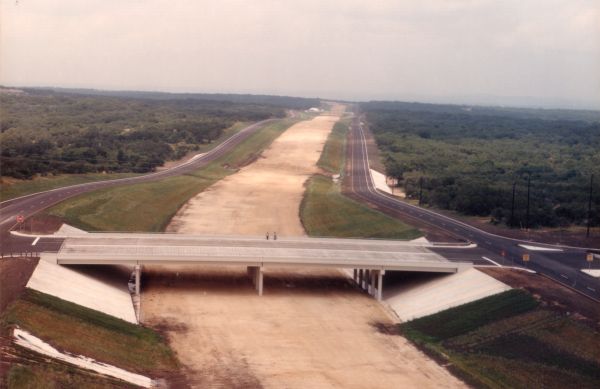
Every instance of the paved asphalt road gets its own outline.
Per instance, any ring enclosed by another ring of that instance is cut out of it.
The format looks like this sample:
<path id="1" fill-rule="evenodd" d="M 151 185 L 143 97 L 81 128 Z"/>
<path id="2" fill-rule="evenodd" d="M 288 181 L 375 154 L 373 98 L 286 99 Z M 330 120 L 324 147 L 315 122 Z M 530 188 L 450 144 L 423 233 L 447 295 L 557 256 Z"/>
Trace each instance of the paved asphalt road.
<path id="1" fill-rule="evenodd" d="M 522 255 L 526 253 L 530 254 L 530 260 L 527 267 L 565 284 L 593 298 L 600 300 L 600 280 L 581 272 L 580 269 L 587 268 L 588 264 L 585 259 L 586 249 L 534 243 L 529 241 L 520 241 L 488 233 L 477 228 L 432 211 L 408 204 L 389 195 L 376 190 L 372 181 L 369 168 L 366 139 L 363 126 L 358 117 L 352 121 L 347 153 L 351 162 L 348 174 L 350 196 L 358 200 L 374 205 L 380 210 L 393 216 L 406 220 L 413 220 L 445 231 L 452 235 L 477 244 L 477 249 L 456 248 L 433 249 L 439 254 L 451 260 L 471 260 L 477 263 L 493 265 L 491 261 L 506 265 L 523 266 Z M 523 244 L 562 250 L 554 252 L 533 251 L 522 248 L 517 244 Z M 597 261 L 595 267 L 598 268 Z"/>
<path id="2" fill-rule="evenodd" d="M 528 267 L 570 286 L 591 297 L 600 299 L 600 281 L 579 271 L 586 266 L 585 257 L 585 249 L 565 248 L 560 252 L 532 252 L 519 247 L 518 243 L 532 243 L 493 235 L 440 214 L 408 204 L 375 190 L 369 172 L 366 144 L 366 140 L 359 120 L 357 117 L 352 124 L 349 146 L 349 155 L 351 166 L 348 177 L 351 184 L 351 196 L 359 200 L 376 205 L 379 209 L 394 216 L 427 224 L 477 244 L 478 248 L 474 249 L 460 248 L 445 248 L 433 249 L 439 254 L 451 260 L 471 260 L 477 263 L 492 263 L 488 260 L 508 265 L 513 264 L 522 266 L 521 255 L 527 252 L 532 256 Z M 136 177 L 90 183 L 66 187 L 13 199 L 0 203 L 0 252 L 5 253 L 57 251 L 62 243 L 61 239 L 41 238 L 33 247 L 34 239 L 11 236 L 9 232 L 16 224 L 15 217 L 20 214 L 29 217 L 42 210 L 71 197 L 94 190 L 128 184 L 147 182 L 187 173 L 206 165 L 229 151 L 261 127 L 276 119 L 268 119 L 254 124 L 244 129 L 204 155 L 171 169 Z M 536 244 L 537 246 L 554 247 L 549 245 Z M 504 251 L 505 257 L 498 255 Z"/>
<path id="3" fill-rule="evenodd" d="M 26 218 L 31 216 L 42 210 L 69 198 L 94 190 L 130 184 L 148 182 L 184 174 L 205 166 L 230 151 L 262 127 L 278 119 L 268 119 L 253 124 L 241 130 L 208 152 L 187 162 L 170 169 L 144 175 L 128 178 L 75 185 L 29 195 L 5 201 L 0 204 L 0 252 L 7 253 L 57 251 L 63 241 L 59 239 L 41 239 L 32 247 L 33 239 L 17 237 L 10 235 L 9 231 L 16 226 L 16 215 L 22 215 Z"/>

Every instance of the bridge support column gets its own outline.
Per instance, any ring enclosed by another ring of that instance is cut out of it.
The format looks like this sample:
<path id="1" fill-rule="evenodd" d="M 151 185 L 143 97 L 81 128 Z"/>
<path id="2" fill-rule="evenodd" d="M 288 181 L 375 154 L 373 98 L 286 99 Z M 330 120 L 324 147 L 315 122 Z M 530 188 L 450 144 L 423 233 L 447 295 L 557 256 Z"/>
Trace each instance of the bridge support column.
<path id="1" fill-rule="evenodd" d="M 135 291 L 136 295 L 140 296 L 141 282 L 141 265 L 137 264 L 134 268 L 135 272 Z"/>
<path id="2" fill-rule="evenodd" d="M 378 285 L 379 284 L 376 284 L 379 271 L 375 270 L 371 270 L 370 273 L 370 281 L 369 294 L 375 297 Z"/>
<path id="3" fill-rule="evenodd" d="M 259 297 L 263 295 L 263 285 L 264 281 L 263 274 L 263 270 L 262 266 L 248 266 L 247 268 L 249 276 L 251 277 L 253 285 L 254 285 L 255 289 L 258 293 Z"/>
<path id="4" fill-rule="evenodd" d="M 353 280 L 356 282 L 358 282 L 358 269 L 354 268 L 356 269 L 353 269 Z"/>
<path id="5" fill-rule="evenodd" d="M 385 274 L 385 270 L 378 270 L 377 273 L 377 285 L 376 296 L 375 296 L 377 301 L 381 301 L 382 300 L 383 282 L 383 275 Z"/>
<path id="6" fill-rule="evenodd" d="M 369 293 L 370 293 L 370 285 L 371 271 L 368 269 L 366 269 L 365 272 L 365 276 L 363 289 Z"/>
<path id="7" fill-rule="evenodd" d="M 363 269 L 358 269 L 358 278 L 357 282 L 360 288 L 364 287 L 363 286 Z"/>

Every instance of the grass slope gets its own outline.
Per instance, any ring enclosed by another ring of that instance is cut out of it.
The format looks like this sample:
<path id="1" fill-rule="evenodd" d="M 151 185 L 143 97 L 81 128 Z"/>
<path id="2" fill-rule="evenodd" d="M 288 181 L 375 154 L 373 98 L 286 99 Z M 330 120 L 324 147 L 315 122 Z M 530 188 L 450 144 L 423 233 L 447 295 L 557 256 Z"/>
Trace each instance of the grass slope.
<path id="1" fill-rule="evenodd" d="M 9 389 L 37 389 L 41 388 L 48 389 L 76 388 L 97 389 L 115 389 L 138 388 L 138 387 L 119 380 L 106 377 L 74 367 L 65 363 L 47 360 L 40 360 L 39 363 L 33 363 L 25 365 L 15 365 L 11 367 L 7 374 L 5 385 Z M 28 356 L 35 361 L 35 355 Z"/>
<path id="2" fill-rule="evenodd" d="M 162 231 L 181 206 L 189 199 L 224 177 L 235 172 L 238 168 L 257 158 L 266 147 L 295 121 L 289 119 L 276 122 L 264 127 L 243 142 L 231 152 L 203 168 L 189 174 L 165 179 L 160 181 L 100 190 L 78 196 L 49 209 L 46 213 L 63 218 L 71 225 L 90 231 Z"/>
<path id="3" fill-rule="evenodd" d="M 529 388 L 533 387 L 556 388 L 572 387 L 585 388 L 596 388 L 600 386 L 600 338 L 597 330 L 566 313 L 539 302 L 524 290 L 511 290 L 400 325 L 401 333 L 434 357 L 445 360 L 454 372 L 476 387 L 499 388 Z"/>
<path id="4" fill-rule="evenodd" d="M 0 320 L 2 335 L 6 336 L 10 328 L 16 325 L 40 338 L 48 341 L 56 348 L 83 355 L 132 371 L 151 375 L 177 368 L 177 361 L 162 336 L 152 330 L 122 320 L 28 288 L 21 298 L 9 307 Z"/>

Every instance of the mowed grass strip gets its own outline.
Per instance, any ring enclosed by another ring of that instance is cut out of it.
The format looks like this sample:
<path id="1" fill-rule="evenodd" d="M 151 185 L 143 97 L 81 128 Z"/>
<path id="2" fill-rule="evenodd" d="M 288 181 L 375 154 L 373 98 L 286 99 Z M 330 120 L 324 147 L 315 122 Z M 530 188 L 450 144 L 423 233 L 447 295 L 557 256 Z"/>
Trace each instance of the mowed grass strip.
<path id="1" fill-rule="evenodd" d="M 332 174 L 341 174 L 343 169 L 345 160 L 346 138 L 349 127 L 350 119 L 342 119 L 335 124 L 328 138 L 324 147 L 320 158 L 317 164 L 319 167 Z"/>
<path id="2" fill-rule="evenodd" d="M 308 236 L 331 237 L 399 239 L 413 239 L 421 236 L 420 231 L 380 212 L 369 208 L 344 196 L 341 192 L 339 183 L 334 183 L 331 178 L 320 175 L 315 175 L 307 181 L 306 189 L 300 210 L 301 220 Z"/>
<path id="3" fill-rule="evenodd" d="M 85 356 L 132 371 L 153 376 L 160 376 L 161 372 L 168 372 L 178 368 L 178 363 L 172 352 L 161 335 L 154 331 L 122 320 L 28 288 L 21 298 L 11 305 L 1 318 L 0 323 L 5 337 L 12 326 L 17 326 L 44 340 L 50 340 L 51 345 L 58 349 Z"/>
<path id="4" fill-rule="evenodd" d="M 259 130 L 226 155 L 203 168 L 191 173 L 154 182 L 104 189 L 81 195 L 50 208 L 45 213 L 63 218 L 68 224 L 90 231 L 141 231 L 156 232 L 163 231 L 173 216 L 185 202 L 211 185 L 257 158 L 264 149 L 277 137 L 298 120 L 286 119 L 268 125 Z"/>

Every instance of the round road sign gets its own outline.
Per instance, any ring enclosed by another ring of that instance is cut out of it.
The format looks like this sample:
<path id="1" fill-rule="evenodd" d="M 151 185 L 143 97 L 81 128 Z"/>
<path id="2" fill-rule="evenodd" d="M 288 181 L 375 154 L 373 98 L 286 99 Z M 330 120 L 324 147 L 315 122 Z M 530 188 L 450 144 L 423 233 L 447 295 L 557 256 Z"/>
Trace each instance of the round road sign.
<path id="1" fill-rule="evenodd" d="M 16 221 L 19 223 L 23 223 L 25 219 L 23 215 L 19 215 L 16 217 Z"/>

